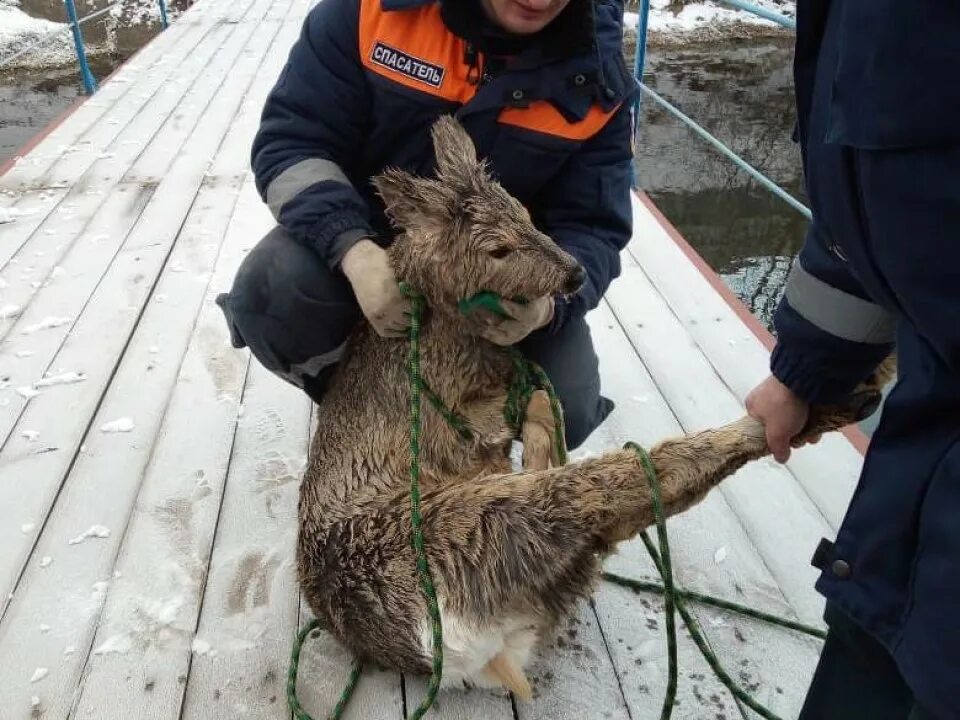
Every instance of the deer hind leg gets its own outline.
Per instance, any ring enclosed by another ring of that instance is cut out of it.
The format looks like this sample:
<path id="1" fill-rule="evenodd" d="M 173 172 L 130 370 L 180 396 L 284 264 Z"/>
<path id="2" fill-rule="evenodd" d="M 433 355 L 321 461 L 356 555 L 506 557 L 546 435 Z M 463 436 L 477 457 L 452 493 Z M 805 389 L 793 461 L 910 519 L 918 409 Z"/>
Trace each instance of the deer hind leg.
<path id="1" fill-rule="evenodd" d="M 537 390 L 532 394 L 527 406 L 521 432 L 523 446 L 522 465 L 525 470 L 545 470 L 551 467 L 560 465 L 560 458 L 556 440 L 556 424 L 549 396 L 544 390 Z"/>

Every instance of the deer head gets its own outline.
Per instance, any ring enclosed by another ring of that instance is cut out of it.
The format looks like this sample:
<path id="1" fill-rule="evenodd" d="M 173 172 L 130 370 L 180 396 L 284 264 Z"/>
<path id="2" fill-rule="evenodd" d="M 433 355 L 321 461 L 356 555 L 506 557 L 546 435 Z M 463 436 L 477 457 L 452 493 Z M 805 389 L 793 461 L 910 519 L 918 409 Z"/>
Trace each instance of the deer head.
<path id="1" fill-rule="evenodd" d="M 464 128 L 450 116 L 442 116 L 433 126 L 432 135 L 436 158 L 436 178 L 415 177 L 398 169 L 389 169 L 372 180 L 384 201 L 389 220 L 402 232 L 390 251 L 398 277 L 412 283 L 437 308 L 454 307 L 458 301 L 482 291 L 491 291 L 505 298 L 522 297 L 531 298 L 569 294 L 578 290 L 584 279 L 584 271 L 577 261 L 536 228 L 526 208 L 492 178 L 485 163 L 478 159 L 474 144 Z"/>

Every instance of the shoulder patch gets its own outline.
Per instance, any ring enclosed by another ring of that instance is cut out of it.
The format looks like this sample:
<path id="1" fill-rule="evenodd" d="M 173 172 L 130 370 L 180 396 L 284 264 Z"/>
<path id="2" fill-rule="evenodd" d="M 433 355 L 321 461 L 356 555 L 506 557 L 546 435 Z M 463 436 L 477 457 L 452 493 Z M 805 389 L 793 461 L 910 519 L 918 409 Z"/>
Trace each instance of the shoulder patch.
<path id="1" fill-rule="evenodd" d="M 443 22 L 439 4 L 416 5 L 407 9 L 385 10 L 381 0 L 360 0 L 359 47 L 361 61 L 367 70 L 402 86 L 464 105 L 475 93 L 477 88 L 468 81 L 468 66 L 463 62 L 465 42 L 449 31 Z"/>
<path id="2" fill-rule="evenodd" d="M 381 41 L 376 41 L 371 52 L 370 61 L 380 66 L 404 75 L 434 88 L 440 88 L 442 84 L 445 70 L 442 66 L 427 62 L 388 45 Z"/>

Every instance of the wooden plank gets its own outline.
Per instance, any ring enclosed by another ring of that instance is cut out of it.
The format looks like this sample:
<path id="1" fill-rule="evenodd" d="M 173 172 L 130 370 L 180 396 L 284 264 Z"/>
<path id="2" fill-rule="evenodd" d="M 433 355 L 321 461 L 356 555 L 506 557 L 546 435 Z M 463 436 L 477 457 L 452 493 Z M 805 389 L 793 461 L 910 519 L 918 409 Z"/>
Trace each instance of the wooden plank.
<path id="1" fill-rule="evenodd" d="M 668 521 L 675 575 L 682 585 L 712 595 L 746 603 L 783 617 L 796 617 L 722 494 L 714 491 L 702 504 Z M 701 624 L 708 641 L 736 680 L 751 687 L 759 700 L 783 717 L 796 717 L 819 652 L 819 642 L 694 604 L 690 608 Z M 649 447 L 664 439 L 682 434 L 682 429 L 631 346 L 609 308 L 604 305 L 588 318 L 599 353 L 603 390 L 618 403 L 613 414 L 586 444 L 587 453 L 620 446 L 629 439 Z M 662 604 L 657 597 L 640 595 L 602 583 L 595 597 L 595 605 L 634 718 L 657 716 L 665 689 L 667 667 Z M 681 701 L 677 717 L 702 718 L 724 714 L 732 718 L 737 711 L 733 701 L 708 668 L 690 639 L 682 632 L 678 648 L 682 673 L 678 696 Z M 621 544 L 618 554 L 607 561 L 607 569 L 631 577 L 660 581 L 640 540 Z"/>
<path id="2" fill-rule="evenodd" d="M 262 56 L 272 37 L 271 33 L 258 33 L 250 40 L 254 29 L 264 24 L 251 24 L 225 41 L 218 56 L 211 62 L 204 62 L 207 58 L 199 53 L 197 72 L 203 72 L 203 76 L 182 100 L 187 104 L 202 98 L 204 103 L 193 102 L 193 110 L 183 110 L 181 118 L 170 118 L 152 140 L 174 151 L 182 147 L 186 155 L 169 155 L 165 191 L 181 210 L 174 218 L 184 216 L 192 197 L 171 181 L 171 173 L 187 173 L 183 187 L 197 187 L 207 162 L 207 155 L 198 155 L 201 147 L 205 153 L 219 146 L 221 138 L 216 132 L 224 132 L 236 110 L 239 95 L 243 93 L 255 73 L 259 57 L 255 56 L 236 62 L 236 56 L 248 39 Z M 6 437 L 27 401 L 24 397 L 14 396 L 7 407 L 0 408 L 0 438 Z M 41 363 L 44 358 L 38 355 L 24 369 L 36 371 L 37 378 L 49 368 Z M 89 204 L 84 206 L 88 217 L 103 200 L 84 196 L 81 201 Z M 56 258 L 51 254 L 37 259 L 50 273 Z M 117 180 L 136 155 L 135 151 L 116 171 Z M 28 252 L 47 237 L 45 233 L 27 244 Z M 184 145 L 183 127 L 197 130 Z M 205 148 L 197 141 L 197 137 L 212 141 Z M 69 221 L 81 225 L 84 221 L 80 214 Z M 149 237 L 150 227 L 144 227 L 139 231 Z M 76 310 L 71 310 L 60 317 L 72 317 Z M 163 217 L 161 223 L 169 227 L 169 217 Z M 219 88 L 221 92 L 212 100 L 213 91 Z M 259 0 L 262 7 L 273 0 Z M 34 287 L 27 285 L 23 291 L 32 292 Z M 27 300 L 20 303 L 26 307 Z"/>
<path id="3" fill-rule="evenodd" d="M 70 472 L 46 521 L 37 516 L 40 532 L 33 559 L 26 568 L 0 625 L 0 655 L 10 660 L 0 668 L 0 703 L 4 707 L 25 707 L 31 695 L 41 696 L 50 717 L 63 717 L 69 709 L 83 663 L 91 649 L 94 632 L 112 573 L 116 553 L 145 469 L 208 283 L 196 281 L 196 275 L 212 271 L 239 187 L 206 187 L 197 199 L 196 208 L 188 219 L 178 246 L 190 264 L 190 273 L 165 272 L 159 281 L 153 303 L 148 306 L 83 439 L 87 450 L 74 456 Z M 120 418 L 131 418 L 134 425 L 129 433 L 107 434 L 100 429 Z M 76 543 L 86 530 L 100 525 L 109 533 Z M 35 667 L 51 670 L 42 683 L 29 683 Z M 213 230 L 215 242 L 205 243 L 198 231 L 202 228 Z M 60 479 L 60 469 L 54 474 L 29 474 L 36 479 Z M 76 647 L 77 653 L 63 657 L 65 644 Z M 38 631 L 40 622 L 52 627 L 48 634 Z M 54 559 L 46 568 L 39 563 L 44 556 Z M 161 293 L 170 298 L 170 302 L 155 302 Z M 83 387 L 83 383 L 62 389 Z M 84 412 L 82 426 L 89 416 Z"/>
<path id="4" fill-rule="evenodd" d="M 338 701 L 347 681 L 353 661 L 351 654 L 330 635 L 319 629 L 308 638 L 302 649 L 297 691 L 299 701 L 305 710 L 314 718 L 325 718 Z M 342 720 L 403 720 L 403 688 L 400 674 L 369 666 L 364 669 L 361 678 Z M 300 628 L 304 627 L 313 617 L 301 599 L 300 614 Z M 407 697 L 409 703 L 411 696 L 408 690 Z"/>
<path id="5" fill-rule="evenodd" d="M 197 640 L 211 649 L 194 655 L 190 667 L 182 718 L 241 717 L 250 719 L 287 717 L 285 687 L 288 656 L 297 627 L 298 598 L 295 570 L 295 547 L 298 482 L 306 458 L 310 404 L 305 394 L 253 362 L 244 394 L 245 413 L 239 422 L 197 630 Z"/>
<path id="6" fill-rule="evenodd" d="M 63 218 L 53 235 L 37 234 L 17 255 L 21 262 L 13 267 L 20 272 L 8 273 L 10 279 L 4 293 L 4 301 L 22 308 L 21 313 L 0 319 L 0 358 L 9 359 L 15 352 L 26 349 L 33 353 L 29 363 L 29 373 L 37 372 L 48 364 L 37 355 L 36 343 L 62 338 L 68 330 L 67 325 L 49 331 L 24 334 L 24 330 L 51 316 L 70 316 L 82 307 L 138 218 L 154 189 L 151 185 L 120 184 L 80 218 L 62 205 L 53 215 Z M 11 383 L 15 387 L 27 384 L 40 377 L 12 374 Z M 30 301 L 38 296 L 37 303 Z"/>
<path id="7" fill-rule="evenodd" d="M 30 215 L 26 224 L 14 223 L 10 238 L 4 238 L 0 254 L 0 266 L 13 256 L 21 266 L 26 261 L 37 266 L 38 253 L 44 253 L 36 273 L 41 278 L 55 266 L 63 247 L 67 247 L 102 204 L 106 193 L 120 180 L 150 141 L 160 139 L 167 151 L 165 158 L 168 168 L 179 145 L 174 131 L 191 128 L 190 119 L 198 116 L 196 98 L 208 101 L 213 86 L 205 73 L 219 50 L 222 58 L 226 43 L 240 35 L 241 28 L 220 26 L 181 65 L 182 78 L 196 80 L 188 94 L 159 92 L 161 87 L 178 87 L 162 84 L 164 77 L 149 78 L 144 84 L 149 102 L 125 103 L 118 119 L 121 125 L 102 124 L 94 132 L 104 144 L 90 144 L 80 151 L 66 155 L 44 176 L 43 183 L 56 186 L 67 185 L 72 187 L 54 212 L 41 217 L 36 213 Z M 183 108 L 179 114 L 174 114 L 177 108 Z"/>
<path id="8" fill-rule="evenodd" d="M 685 255 L 656 218 L 634 197 L 636 231 L 628 251 L 646 271 L 647 275 L 720 376 L 739 399 L 743 400 L 752 388 L 769 374 L 769 352 Z M 838 528 L 857 482 L 864 459 L 842 434 L 835 433 L 825 437 L 818 446 L 809 446 L 793 453 L 788 466 L 834 529 Z"/>
<path id="9" fill-rule="evenodd" d="M 130 238 L 71 332 L 55 360 L 55 367 L 85 368 L 87 381 L 56 389 L 60 392 L 35 398 L 17 422 L 21 430 L 13 432 L 0 454 L 0 478 L 28 472 L 39 481 L 31 485 L 28 499 L 17 484 L 0 483 L 0 499 L 10 494 L 16 500 L 0 508 L 4 520 L 18 508 L 20 512 L 30 512 L 39 527 L 78 448 L 90 417 L 115 366 L 115 359 L 120 353 L 153 286 L 153 281 L 167 257 L 196 191 L 202 180 L 205 163 L 198 150 L 218 146 L 239 104 L 239 96 L 248 85 L 257 65 L 257 58 L 245 58 L 233 67 L 228 81 L 208 107 L 193 134 L 155 194 Z M 0 588 L 13 588 L 33 540 L 13 533 L 22 520 L 0 528 L 0 538 L 10 538 L 9 552 L 0 557 Z M 37 453 L 21 431 L 40 427 L 57 451 Z M 188 242 L 178 244 L 186 259 L 194 252 L 194 243 L 210 244 L 209 230 L 200 225 Z M 253 41 L 268 46 L 270 33 L 258 33 Z M 11 411 L 19 412 L 18 408 L 4 407 L 0 409 L 0 421 Z M 210 177 L 205 182 L 215 197 L 216 179 Z M 71 413 L 63 414 L 64 400 L 75 403 Z M 157 294 L 165 300 L 172 296 L 161 289 Z M 126 300 L 126 305 L 117 307 L 117 299 Z M 165 340 L 163 332 L 156 341 Z"/>
<path id="10" fill-rule="evenodd" d="M 0 179 L 0 188 L 20 188 L 16 190 L 6 190 L 18 199 L 14 206 L 22 214 L 15 223 L 0 227 L 0 267 L 4 266 L 47 219 L 67 193 L 70 185 L 93 165 L 106 152 L 108 144 L 124 131 L 132 119 L 151 114 L 157 104 L 157 91 L 175 68 L 182 79 L 188 78 L 189 63 L 184 63 L 186 57 L 194 55 L 201 40 L 209 35 L 210 28 L 194 27 L 187 34 L 182 47 L 173 49 L 167 59 L 159 58 L 144 71 L 136 92 L 119 96 L 109 118 L 103 118 L 105 104 L 123 88 L 130 89 L 135 83 L 106 83 L 97 97 L 97 103 L 89 100 L 49 137 Z M 148 132 L 142 124 L 118 139 L 117 144 L 122 150 L 118 159 L 114 151 L 110 166 L 119 166 L 124 156 L 132 158 L 121 168 L 125 169 L 140 150 L 134 149 L 153 133 L 141 137 L 136 134 Z M 57 164 L 64 166 L 56 181 L 47 175 Z M 106 190 L 101 182 L 98 186 L 83 192 L 98 194 Z M 46 227 L 43 231 L 63 237 L 56 227 Z M 171 111 L 160 108 L 152 114 L 162 118 Z M 198 57 L 194 62 L 198 75 L 203 66 Z M 131 73 L 131 67 L 123 69 L 122 73 Z M 80 196 L 74 192 L 74 201 Z"/>
<path id="11" fill-rule="evenodd" d="M 555 640 L 532 664 L 528 673 L 534 692 L 534 699 L 528 703 L 518 702 L 516 706 L 519 720 L 579 720 L 583 718 L 601 718 L 616 720 L 631 718 L 596 617 L 590 605 L 584 603 Z"/>
<path id="12" fill-rule="evenodd" d="M 229 36 L 237 34 L 238 28 L 222 25 L 212 30 L 197 28 L 195 40 L 169 59 L 167 70 L 141 73 L 136 95 L 118 102 L 116 110 L 84 134 L 75 146 L 60 146 L 56 161 L 36 180 L 26 185 L 50 188 L 40 191 L 40 198 L 53 197 L 58 204 L 65 196 L 62 187 L 69 186 L 71 190 L 57 211 L 82 226 L 100 206 L 104 196 L 119 180 L 152 139 L 169 135 L 171 127 L 189 127 L 189 118 L 196 116 L 196 104 L 182 96 L 192 85 L 195 97 L 198 86 L 204 94 L 197 96 L 206 103 L 211 91 L 203 74 L 214 55 Z M 29 192 L 17 208 L 32 211 L 0 236 L 0 268 L 18 252 L 33 257 L 38 250 L 45 252 L 49 249 L 35 245 L 69 245 L 69 230 L 59 226 L 48 201 L 34 207 L 36 192 Z M 164 144 L 168 165 L 174 155 L 175 138 L 166 137 Z M 259 7 L 246 0 L 244 7 L 251 11 Z M 47 253 L 48 262 L 55 262 L 55 253 Z M 32 164 L 37 156 L 32 152 L 27 159 Z M 174 70 L 178 73 L 173 79 L 168 76 Z"/>
<path id="13" fill-rule="evenodd" d="M 140 105 L 155 81 L 161 81 L 172 72 L 180 72 L 180 64 L 204 36 L 214 27 L 231 6 L 201 1 L 193 6 L 165 31 L 153 39 L 106 82 L 102 84 L 95 96 L 89 98 L 12 169 L 0 178 L 0 186 L 10 189 L 23 188 L 37 185 L 53 164 L 62 158 L 64 149 L 88 142 L 88 131 L 96 128 L 108 116 L 118 111 L 123 112 L 130 105 Z M 200 9 L 207 4 L 211 5 L 211 13 Z"/>
<path id="14" fill-rule="evenodd" d="M 434 717 L 438 720 L 514 720 L 513 704 L 507 692 L 476 688 L 470 689 L 453 688 L 440 691 L 430 712 L 430 717 Z M 408 712 L 412 712 L 426 696 L 428 687 L 428 678 L 404 676 L 403 679 Z M 386 715 L 357 714 L 356 718 L 367 717 L 391 717 Z"/>
<path id="15" fill-rule="evenodd" d="M 745 412 L 741 403 L 723 382 L 640 268 L 628 268 L 608 294 L 609 302 L 620 323 L 663 396 L 669 404 L 686 432 L 690 432 L 721 425 L 741 417 Z M 815 625 L 821 623 L 823 601 L 812 589 L 817 573 L 809 564 L 809 557 L 821 537 L 830 533 L 830 526 L 790 472 L 768 458 L 752 463 L 721 485 L 719 490 L 739 517 L 753 545 L 757 548 L 788 601 L 803 621 Z"/>
<path id="16" fill-rule="evenodd" d="M 232 447 L 250 354 L 233 350 L 221 311 L 213 302 L 217 294 L 228 287 L 242 258 L 240 250 L 252 231 L 267 230 L 272 222 L 250 182 L 242 190 L 180 371 L 114 568 L 114 578 L 85 670 L 75 717 L 91 717 L 108 704 L 116 717 L 178 718 L 190 662 L 191 648 Z"/>
<path id="17" fill-rule="evenodd" d="M 20 268 L 14 267 L 21 261 L 10 262 L 28 239 L 34 235 L 68 193 L 68 188 L 45 188 L 15 194 L 17 199 L 11 206 L 20 214 L 14 222 L 0 225 L 0 272 L 5 277 L 20 274 Z"/>

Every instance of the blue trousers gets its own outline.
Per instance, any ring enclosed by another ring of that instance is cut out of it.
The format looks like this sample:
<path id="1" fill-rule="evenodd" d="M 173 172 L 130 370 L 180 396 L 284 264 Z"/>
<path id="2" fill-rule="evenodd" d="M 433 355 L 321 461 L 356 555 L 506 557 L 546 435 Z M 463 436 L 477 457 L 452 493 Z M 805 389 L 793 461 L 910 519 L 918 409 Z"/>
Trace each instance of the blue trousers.
<path id="1" fill-rule="evenodd" d="M 887 650 L 874 638 L 863 630 L 835 606 L 828 604 L 825 617 L 829 627 L 829 632 L 799 720 L 933 720 L 916 702 L 912 693 Z"/>
<path id="2" fill-rule="evenodd" d="M 239 268 L 230 292 L 216 298 L 229 324 L 233 346 L 249 347 L 254 357 L 269 370 L 301 388 L 316 402 L 321 398 L 349 336 L 362 319 L 352 288 L 342 275 L 330 269 L 315 253 L 296 241 L 278 225 L 254 247 Z M 585 318 L 572 318 L 557 333 L 535 332 L 518 345 L 527 357 L 542 366 L 554 385 L 564 410 L 568 448 L 573 449 L 580 446 L 613 409 L 613 402 L 601 396 L 598 361 Z"/>

